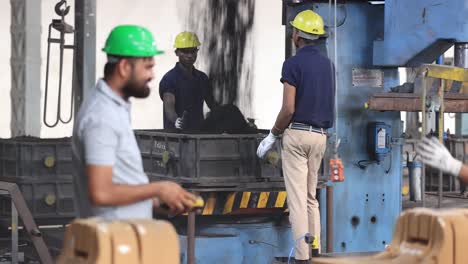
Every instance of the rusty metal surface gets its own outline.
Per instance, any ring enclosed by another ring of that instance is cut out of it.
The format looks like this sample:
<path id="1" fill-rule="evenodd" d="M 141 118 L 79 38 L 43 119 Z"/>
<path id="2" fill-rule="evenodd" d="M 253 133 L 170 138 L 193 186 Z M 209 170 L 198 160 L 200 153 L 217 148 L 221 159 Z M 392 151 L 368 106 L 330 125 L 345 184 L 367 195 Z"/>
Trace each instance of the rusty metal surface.
<path id="1" fill-rule="evenodd" d="M 7 191 L 10 195 L 12 199 L 17 210 L 19 216 L 20 216 L 24 226 L 24 228 L 32 241 L 35 248 L 42 264 L 53 264 L 52 258 L 48 249 L 42 237 L 42 235 L 34 221 L 31 213 L 18 187 L 15 183 L 5 182 L 0 181 L 0 190 Z"/>
<path id="2" fill-rule="evenodd" d="M 381 94 L 375 94 L 371 96 L 367 103 L 367 107 L 369 110 L 386 111 L 396 111 L 417 112 L 421 112 L 421 100 L 420 95 L 416 94 L 398 93 L 385 93 Z M 444 99 L 445 113 L 464 113 L 468 112 L 468 94 L 445 94 Z"/>

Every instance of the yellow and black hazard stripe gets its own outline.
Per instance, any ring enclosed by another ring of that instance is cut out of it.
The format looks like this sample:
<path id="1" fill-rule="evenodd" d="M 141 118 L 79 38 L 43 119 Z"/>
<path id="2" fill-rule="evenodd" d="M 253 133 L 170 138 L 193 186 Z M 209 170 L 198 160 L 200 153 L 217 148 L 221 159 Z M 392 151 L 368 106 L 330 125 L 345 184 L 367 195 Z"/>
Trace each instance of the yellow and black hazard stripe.
<path id="1" fill-rule="evenodd" d="M 279 191 L 277 192 L 220 192 L 202 193 L 200 194 L 205 201 L 205 205 L 202 210 L 202 215 L 217 215 L 236 214 L 236 213 L 246 209 L 271 209 L 284 210 L 287 208 L 286 195 L 286 191 Z"/>

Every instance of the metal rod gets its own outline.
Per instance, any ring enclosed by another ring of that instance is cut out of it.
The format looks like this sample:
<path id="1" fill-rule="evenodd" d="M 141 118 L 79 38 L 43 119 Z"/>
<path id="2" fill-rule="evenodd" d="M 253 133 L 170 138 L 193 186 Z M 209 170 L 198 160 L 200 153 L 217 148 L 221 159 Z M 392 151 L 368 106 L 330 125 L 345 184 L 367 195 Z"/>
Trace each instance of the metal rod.
<path id="1" fill-rule="evenodd" d="M 410 194 L 410 201 L 420 202 L 421 200 L 421 178 L 422 172 L 421 167 L 421 163 L 418 162 L 413 160 L 414 161 L 408 161 L 407 164 L 408 172 L 409 176 Z"/>
<path id="2" fill-rule="evenodd" d="M 58 125 L 59 121 L 59 118 L 57 114 L 55 121 L 51 122 L 53 123 L 48 123 L 47 120 L 48 99 L 49 83 L 49 78 L 50 70 L 49 72 L 50 58 L 50 48 L 51 44 L 50 39 L 51 41 L 52 22 L 49 26 L 48 31 L 48 37 L 47 52 L 46 69 L 45 82 L 44 99 L 43 118 L 43 122 L 47 127 L 52 128 Z"/>
<path id="3" fill-rule="evenodd" d="M 334 232 L 333 225 L 333 186 L 328 185 L 326 188 L 326 240 L 326 249 L 327 253 L 332 253 L 333 251 L 333 230 Z"/>
<path id="4" fill-rule="evenodd" d="M 422 78 L 422 87 L 421 102 L 422 122 L 422 126 L 421 139 L 423 139 L 426 135 L 427 131 L 426 124 L 427 120 L 426 119 L 426 84 L 427 80 L 426 79 L 426 72 L 424 72 Z M 426 207 L 425 194 L 425 189 L 426 171 L 424 162 L 422 166 L 421 183 L 421 197 L 422 207 Z"/>
<path id="5" fill-rule="evenodd" d="M 194 212 L 189 212 L 188 217 L 187 244 L 187 264 L 195 264 L 195 221 L 196 213 Z"/>
<path id="6" fill-rule="evenodd" d="M 468 68 L 468 43 L 455 43 L 454 48 L 454 66 L 464 68 Z M 455 124 L 455 132 L 457 136 L 461 136 L 464 134 L 466 125 L 466 121 L 463 119 L 466 119 L 466 114 L 458 114 L 456 115 Z M 458 178 L 457 180 L 459 184 L 461 193 L 465 193 L 466 191 L 466 185 Z M 465 116 L 465 118 L 462 117 Z"/>
<path id="7" fill-rule="evenodd" d="M 63 63 L 64 51 L 63 47 L 65 40 L 65 34 L 62 30 L 62 32 L 60 32 L 60 38 L 59 57 L 59 75 L 58 94 L 57 113 L 57 117 L 62 123 L 61 116 L 61 104 L 63 76 Z"/>
<path id="8" fill-rule="evenodd" d="M 443 143 L 444 123 L 444 100 L 445 84 L 445 80 L 441 78 L 441 84 L 439 90 L 440 107 L 439 111 L 438 130 L 439 141 Z M 442 170 L 439 170 L 439 177 L 438 198 L 438 208 L 442 208 L 443 190 L 443 174 Z"/>
<path id="9" fill-rule="evenodd" d="M 18 213 L 16 207 L 15 207 L 13 199 L 11 199 L 11 220 L 12 220 L 11 224 L 12 244 L 12 249 L 11 254 L 12 264 L 17 264 L 19 263 L 19 259 L 18 254 L 19 253 L 18 246 Z"/>

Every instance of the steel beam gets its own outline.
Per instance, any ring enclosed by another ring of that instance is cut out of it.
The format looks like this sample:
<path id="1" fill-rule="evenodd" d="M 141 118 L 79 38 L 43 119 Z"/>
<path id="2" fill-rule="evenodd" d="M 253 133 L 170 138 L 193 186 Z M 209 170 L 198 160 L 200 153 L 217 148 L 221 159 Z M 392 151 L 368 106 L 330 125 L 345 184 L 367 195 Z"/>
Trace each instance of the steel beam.
<path id="1" fill-rule="evenodd" d="M 40 52 L 41 48 L 41 1 L 31 0 L 10 0 L 11 6 L 11 58 L 10 62 L 11 68 L 11 115 L 10 128 L 12 137 L 23 136 L 39 136 L 41 125 L 41 56 Z"/>
<path id="2" fill-rule="evenodd" d="M 77 113 L 82 102 L 88 92 L 94 87 L 96 80 L 96 71 L 95 67 L 96 63 L 96 0 L 75 0 L 75 35 L 74 64 L 73 87 L 75 94 L 75 113 Z"/>
<path id="3" fill-rule="evenodd" d="M 447 66 L 441 65 L 432 64 L 428 65 L 423 65 L 422 68 L 427 70 L 427 77 L 448 80 L 463 82 L 468 82 L 468 69 L 457 67 Z"/>
<path id="4" fill-rule="evenodd" d="M 455 66 L 464 68 L 468 68 L 468 43 L 456 43 L 455 46 L 454 58 L 454 62 Z M 457 114 L 455 122 L 455 131 L 456 135 L 461 136 L 468 134 L 468 114 Z M 466 191 L 466 186 L 463 182 L 459 180 L 460 190 L 464 194 Z"/>
<path id="5" fill-rule="evenodd" d="M 421 100 L 420 95 L 415 94 L 397 93 L 386 93 L 382 94 L 376 94 L 372 95 L 366 104 L 365 107 L 370 110 L 385 111 L 396 111 L 417 112 L 421 112 Z M 468 113 L 468 94 L 446 94 L 444 97 L 445 113 Z"/>
<path id="6" fill-rule="evenodd" d="M 83 100 L 91 89 L 94 87 L 96 79 L 95 67 L 96 61 L 96 0 L 75 0 L 75 27 L 74 46 L 73 85 L 72 89 L 73 89 L 75 95 L 74 100 L 74 106 L 75 118 L 77 115 L 80 107 Z M 86 197 L 81 197 L 78 191 L 74 200 L 75 208 L 77 207 L 78 217 L 88 216 L 90 208 L 83 208 L 79 201 L 81 199 L 89 199 Z M 78 170 L 73 170 L 73 176 L 75 179 L 81 175 L 78 175 Z M 77 161 L 73 159 L 73 164 L 77 164 Z M 76 185 L 74 190 L 77 190 Z M 77 181 L 75 180 L 75 186 Z"/>
<path id="7" fill-rule="evenodd" d="M 468 43 L 456 43 L 455 46 L 454 61 L 454 65 L 458 67 L 464 68 L 468 68 Z M 456 135 L 464 135 L 468 134 L 468 115 L 458 114 L 457 113 L 455 122 L 456 130 Z"/>

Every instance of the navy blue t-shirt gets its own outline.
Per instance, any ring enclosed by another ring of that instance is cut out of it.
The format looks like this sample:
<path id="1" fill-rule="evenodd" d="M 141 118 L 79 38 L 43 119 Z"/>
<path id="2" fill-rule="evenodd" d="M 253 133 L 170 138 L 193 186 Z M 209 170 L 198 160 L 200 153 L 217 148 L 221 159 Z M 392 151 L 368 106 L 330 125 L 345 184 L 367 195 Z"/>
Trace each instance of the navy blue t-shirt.
<path id="1" fill-rule="evenodd" d="M 302 123 L 325 129 L 329 128 L 333 126 L 334 112 L 334 98 L 335 92 L 334 71 L 334 67 L 331 61 L 319 52 L 317 48 L 312 45 L 307 45 L 297 51 L 296 55 L 289 58 L 283 63 L 281 83 L 287 82 L 296 88 L 295 112 L 292 118 L 292 122 Z"/>
<path id="2" fill-rule="evenodd" d="M 175 109 L 178 117 L 182 117 L 185 110 L 187 113 L 184 120 L 184 130 L 196 130 L 200 129 L 204 118 L 203 111 L 203 105 L 205 100 L 211 91 L 209 79 L 206 74 L 198 70 L 194 69 L 191 76 L 178 62 L 175 67 L 165 74 L 160 82 L 159 91 L 160 96 L 162 100 L 164 93 L 172 93 L 175 97 Z M 171 129 L 175 128 L 174 123 L 169 120 L 164 112 L 164 129 Z"/>

